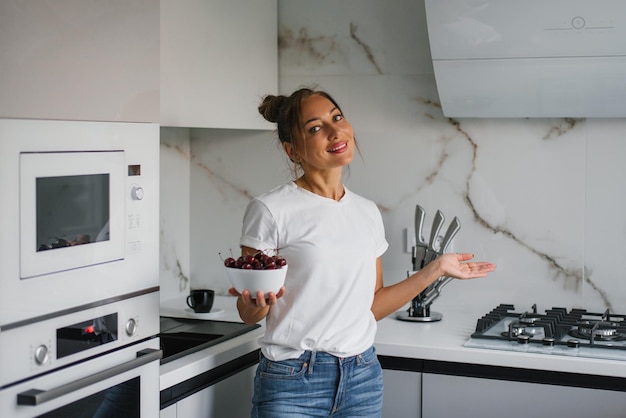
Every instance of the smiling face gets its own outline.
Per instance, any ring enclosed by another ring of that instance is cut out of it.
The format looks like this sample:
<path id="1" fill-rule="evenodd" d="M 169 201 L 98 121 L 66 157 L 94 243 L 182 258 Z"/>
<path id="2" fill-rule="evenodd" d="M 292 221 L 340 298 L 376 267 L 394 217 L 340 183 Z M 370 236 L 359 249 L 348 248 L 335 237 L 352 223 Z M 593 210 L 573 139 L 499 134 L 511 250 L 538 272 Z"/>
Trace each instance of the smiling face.
<path id="1" fill-rule="evenodd" d="M 330 100 L 323 96 L 316 94 L 302 100 L 301 107 L 301 125 L 303 129 L 303 134 L 297 145 L 297 151 L 289 144 L 285 144 L 285 149 L 292 160 L 299 162 L 305 172 L 330 170 L 343 167 L 349 164 L 353 158 L 355 146 L 352 126 L 343 116 L 339 108 L 333 104 Z"/>

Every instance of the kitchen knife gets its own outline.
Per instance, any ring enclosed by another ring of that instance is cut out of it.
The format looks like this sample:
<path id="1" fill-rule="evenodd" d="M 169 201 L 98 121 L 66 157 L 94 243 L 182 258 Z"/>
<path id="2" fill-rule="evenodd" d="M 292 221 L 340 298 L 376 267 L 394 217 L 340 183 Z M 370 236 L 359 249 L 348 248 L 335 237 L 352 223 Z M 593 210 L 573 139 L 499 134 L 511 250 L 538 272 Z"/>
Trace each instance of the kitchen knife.
<path id="1" fill-rule="evenodd" d="M 426 253 L 426 256 L 424 260 L 422 267 L 426 266 L 429 263 L 436 258 L 438 254 L 435 248 L 441 227 L 445 220 L 443 213 L 438 209 L 433 219 L 433 222 L 430 233 L 430 239 Z"/>
<path id="2" fill-rule="evenodd" d="M 428 246 L 424 240 L 422 235 L 424 219 L 425 219 L 425 211 L 420 205 L 416 205 L 415 216 L 415 239 L 416 245 L 414 254 L 415 254 L 413 261 L 413 270 L 415 271 L 420 270 L 423 265 L 423 262 L 426 255 L 426 251 Z"/>
<path id="3" fill-rule="evenodd" d="M 419 295 L 422 297 L 421 302 L 424 306 L 430 306 L 435 299 L 439 297 L 441 293 L 441 289 L 448 283 L 453 279 L 448 276 L 443 276 L 439 278 L 424 291 Z"/>
<path id="4" fill-rule="evenodd" d="M 440 255 L 444 254 L 448 246 L 456 234 L 460 229 L 461 226 L 458 218 L 454 217 L 449 226 L 442 240 L 441 246 L 438 252 Z"/>

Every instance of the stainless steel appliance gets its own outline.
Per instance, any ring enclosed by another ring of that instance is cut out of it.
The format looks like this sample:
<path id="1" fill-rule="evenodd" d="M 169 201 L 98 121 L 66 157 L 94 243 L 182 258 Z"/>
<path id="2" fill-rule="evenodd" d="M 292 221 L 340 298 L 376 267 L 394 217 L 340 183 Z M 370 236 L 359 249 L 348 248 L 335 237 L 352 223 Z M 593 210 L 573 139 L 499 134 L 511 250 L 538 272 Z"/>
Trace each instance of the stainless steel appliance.
<path id="1" fill-rule="evenodd" d="M 144 124 L 0 119 L 0 195 L 4 198 L 0 207 L 0 362 L 0 417 L 36 417 L 78 416 L 103 417 L 110 416 L 157 417 L 159 405 L 159 360 L 162 356 L 159 341 L 158 235 L 159 231 L 159 125 Z"/>
<path id="2" fill-rule="evenodd" d="M 608 309 L 604 312 L 590 312 L 584 309 L 570 309 L 555 307 L 539 313 L 536 304 L 526 310 L 516 312 L 513 304 L 500 304 L 477 320 L 476 328 L 469 341 L 465 342 L 466 347 L 482 348 L 500 350 L 606 359 L 626 361 L 626 315 L 611 313 Z"/>

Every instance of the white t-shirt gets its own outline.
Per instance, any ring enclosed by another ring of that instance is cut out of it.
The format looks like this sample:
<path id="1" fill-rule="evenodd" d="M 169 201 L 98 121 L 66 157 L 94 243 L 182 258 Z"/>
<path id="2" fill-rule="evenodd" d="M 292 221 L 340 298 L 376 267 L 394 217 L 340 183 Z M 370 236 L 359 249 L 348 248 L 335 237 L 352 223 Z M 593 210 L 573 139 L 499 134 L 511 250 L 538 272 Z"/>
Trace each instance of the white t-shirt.
<path id="1" fill-rule="evenodd" d="M 284 295 L 272 306 L 266 319 L 266 332 L 260 343 L 263 354 L 268 358 L 275 361 L 298 357 L 305 350 L 325 352 L 341 357 L 356 355 L 366 350 L 373 344 L 376 331 L 376 321 L 371 311 L 376 283 L 376 259 L 384 253 L 388 247 L 380 212 L 374 203 L 346 189 L 342 199 L 337 201 L 314 194 L 290 182 L 253 199 L 248 206 L 244 216 L 240 245 L 262 250 L 276 250 L 287 260 L 288 266 Z"/>

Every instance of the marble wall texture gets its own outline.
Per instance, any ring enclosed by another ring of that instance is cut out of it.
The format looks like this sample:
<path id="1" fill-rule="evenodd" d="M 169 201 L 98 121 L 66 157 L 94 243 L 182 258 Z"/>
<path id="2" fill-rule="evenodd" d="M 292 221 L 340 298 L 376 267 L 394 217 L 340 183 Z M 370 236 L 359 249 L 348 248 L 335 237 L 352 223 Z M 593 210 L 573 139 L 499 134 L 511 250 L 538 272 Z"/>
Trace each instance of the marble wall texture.
<path id="1" fill-rule="evenodd" d="M 463 225 L 448 251 L 470 252 L 497 264 L 499 270 L 486 279 L 450 282 L 440 296 L 460 302 L 484 305 L 485 313 L 499 303 L 513 303 L 521 311 L 536 303 L 540 310 L 556 306 L 626 312 L 626 279 L 622 265 L 626 248 L 626 166 L 620 160 L 626 153 L 626 119 L 452 119 L 442 116 L 430 60 L 423 0 L 353 0 L 333 1 L 279 0 L 279 92 L 288 93 L 301 86 L 315 86 L 327 90 L 337 99 L 354 128 L 363 158 L 356 157 L 344 182 L 352 190 L 377 202 L 382 213 L 390 246 L 383 258 L 386 284 L 402 280 L 411 266 L 405 246 L 405 228 L 411 233 L 416 203 L 427 209 L 425 231 L 427 236 L 435 210 L 440 209 L 446 217 L 445 229 L 455 215 Z M 243 210 L 251 197 L 293 178 L 288 164 L 272 131 L 253 131 L 163 128 L 161 149 L 161 274 L 162 300 L 185 295 L 190 288 L 210 287 L 225 295 L 229 286 L 218 253 L 237 252 Z M 233 109 L 240 113 L 257 109 Z"/>

